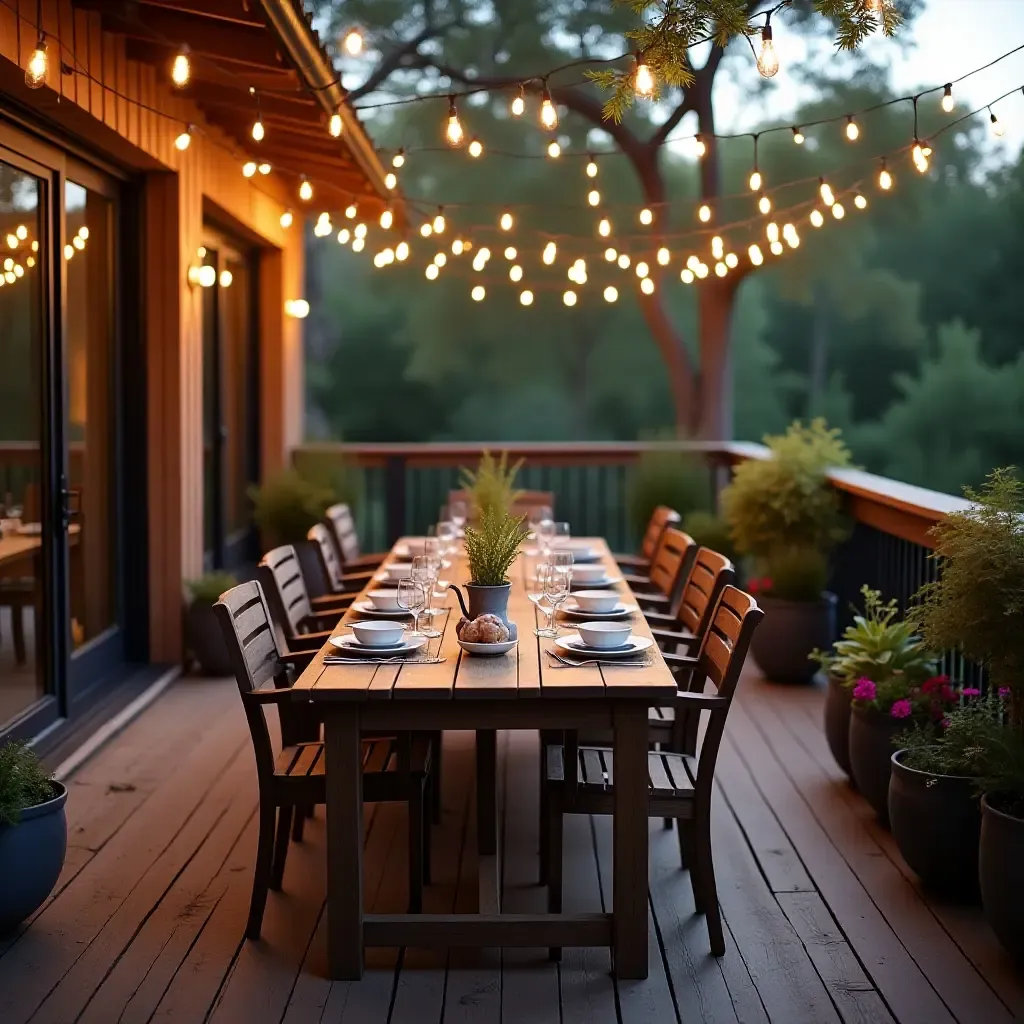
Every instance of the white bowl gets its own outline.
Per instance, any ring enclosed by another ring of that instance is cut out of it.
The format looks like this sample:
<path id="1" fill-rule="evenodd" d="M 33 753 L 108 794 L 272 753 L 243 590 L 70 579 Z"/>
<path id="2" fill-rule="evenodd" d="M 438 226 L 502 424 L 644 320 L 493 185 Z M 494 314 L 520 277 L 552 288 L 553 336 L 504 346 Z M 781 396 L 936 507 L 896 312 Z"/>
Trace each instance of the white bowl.
<path id="1" fill-rule="evenodd" d="M 622 625 L 614 622 L 594 622 L 592 623 L 581 623 L 577 628 L 584 645 L 595 648 L 613 648 L 625 645 L 631 634 L 631 624 Z"/>
<path id="2" fill-rule="evenodd" d="M 573 593 L 580 611 L 603 614 L 612 612 L 619 603 L 619 595 L 614 591 L 592 591 L 583 590 Z"/>
<path id="3" fill-rule="evenodd" d="M 574 564 L 572 568 L 572 576 L 575 581 L 583 583 L 605 579 L 607 572 L 603 564 L 598 563 L 596 564 Z"/>
<path id="4" fill-rule="evenodd" d="M 412 566 L 411 562 L 394 562 L 384 567 L 385 574 L 390 580 L 397 581 L 411 576 Z"/>
<path id="5" fill-rule="evenodd" d="M 375 609 L 382 611 L 396 611 L 400 610 L 398 603 L 398 591 L 395 589 L 377 589 L 367 593 L 367 597 Z"/>
<path id="6" fill-rule="evenodd" d="M 368 647 L 378 647 L 395 646 L 401 642 L 405 627 L 402 623 L 375 621 L 353 622 L 351 626 L 352 631 L 359 643 Z"/>
<path id="7" fill-rule="evenodd" d="M 408 539 L 402 550 L 405 555 L 409 558 L 421 556 L 425 553 L 425 538 L 421 537 L 414 537 Z"/>

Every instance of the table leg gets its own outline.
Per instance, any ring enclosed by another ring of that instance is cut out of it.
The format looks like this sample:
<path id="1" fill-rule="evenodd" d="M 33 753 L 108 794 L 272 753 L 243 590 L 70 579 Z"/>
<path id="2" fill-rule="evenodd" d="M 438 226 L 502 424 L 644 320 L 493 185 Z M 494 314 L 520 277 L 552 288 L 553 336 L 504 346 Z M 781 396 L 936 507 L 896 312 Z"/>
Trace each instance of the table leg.
<path id="1" fill-rule="evenodd" d="M 648 879 L 648 805 L 647 760 L 648 736 L 647 709 L 639 705 L 619 705 L 614 712 L 614 855 L 613 874 L 614 964 L 617 977 L 625 979 L 645 979 L 648 975 L 647 901 Z"/>
<path id="2" fill-rule="evenodd" d="M 332 978 L 343 980 L 358 980 L 362 977 L 364 961 L 363 928 L 363 886 L 362 863 L 364 839 L 363 831 L 362 776 L 359 712 L 358 705 L 333 707 L 325 716 L 326 796 L 327 824 L 327 893 L 329 973 Z"/>
<path id="3" fill-rule="evenodd" d="M 477 812 L 477 833 L 478 853 L 483 856 L 495 855 L 497 851 L 497 812 L 496 807 L 497 797 L 496 774 L 496 730 L 476 730 Z"/>

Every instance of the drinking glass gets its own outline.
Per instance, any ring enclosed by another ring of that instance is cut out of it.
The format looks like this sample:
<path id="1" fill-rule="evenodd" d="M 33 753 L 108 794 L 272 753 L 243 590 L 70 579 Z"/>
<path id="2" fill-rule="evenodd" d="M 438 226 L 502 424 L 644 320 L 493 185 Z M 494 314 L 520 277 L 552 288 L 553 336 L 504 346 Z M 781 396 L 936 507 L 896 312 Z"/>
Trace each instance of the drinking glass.
<path id="1" fill-rule="evenodd" d="M 413 614 L 413 629 L 409 635 L 416 636 L 424 635 L 419 630 L 420 615 L 425 605 L 426 597 L 422 583 L 412 578 L 402 578 L 398 583 L 397 602 L 400 608 Z"/>
<path id="2" fill-rule="evenodd" d="M 434 561 L 429 555 L 421 555 L 413 558 L 411 571 L 413 580 L 420 584 L 423 590 L 423 611 L 427 612 L 428 620 L 426 628 L 421 629 L 417 626 L 420 635 L 428 637 L 438 637 L 442 634 L 433 628 L 430 620 L 433 595 L 440 567 L 440 560 Z"/>
<path id="3" fill-rule="evenodd" d="M 549 562 L 540 562 L 536 568 L 536 584 L 539 592 L 536 598 L 537 607 L 545 611 L 547 616 L 546 623 L 535 629 L 535 635 L 542 637 L 558 636 L 554 626 L 554 607 L 549 601 L 547 608 L 543 608 L 541 603 L 547 599 L 547 586 L 549 577 L 556 570 Z"/>
<path id="4" fill-rule="evenodd" d="M 543 521 L 552 519 L 552 510 L 546 506 L 531 506 L 528 515 L 528 521 L 529 531 L 536 540 L 538 531 L 539 526 Z"/>
<path id="5" fill-rule="evenodd" d="M 438 540 L 442 547 L 441 553 L 442 558 L 451 553 L 454 549 L 457 536 L 457 530 L 454 524 L 449 519 L 438 523 L 436 527 L 436 535 Z"/>
<path id="6" fill-rule="evenodd" d="M 468 511 L 466 502 L 462 500 L 455 500 L 450 502 L 448 511 L 450 520 L 458 531 L 462 531 L 466 523 Z"/>
<path id="7" fill-rule="evenodd" d="M 571 568 L 553 563 L 547 566 L 547 570 L 544 575 L 543 590 L 544 594 L 551 606 L 548 623 L 543 631 L 538 631 L 539 635 L 555 638 L 560 634 L 554 620 L 559 608 L 569 595 Z"/>
<path id="8" fill-rule="evenodd" d="M 555 523 L 549 518 L 540 521 L 537 526 L 536 533 L 538 543 L 538 547 L 543 557 L 546 556 L 550 548 L 552 540 L 555 534 Z"/>
<path id="9" fill-rule="evenodd" d="M 553 522 L 553 535 L 551 543 L 552 547 L 565 547 L 570 538 L 570 526 L 568 522 Z"/>

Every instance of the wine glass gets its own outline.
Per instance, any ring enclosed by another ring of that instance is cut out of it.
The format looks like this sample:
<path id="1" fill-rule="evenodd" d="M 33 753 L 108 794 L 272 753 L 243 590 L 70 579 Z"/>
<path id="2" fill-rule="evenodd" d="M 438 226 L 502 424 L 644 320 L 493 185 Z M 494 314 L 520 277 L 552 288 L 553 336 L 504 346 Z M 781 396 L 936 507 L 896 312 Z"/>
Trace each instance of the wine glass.
<path id="1" fill-rule="evenodd" d="M 543 556 L 550 550 L 551 543 L 555 533 L 555 524 L 549 517 L 538 522 L 536 533 L 539 548 Z"/>
<path id="2" fill-rule="evenodd" d="M 547 587 L 548 579 L 555 570 L 549 562 L 542 562 L 537 565 L 535 577 L 538 593 L 530 596 L 535 600 L 536 606 L 547 614 L 546 624 L 535 629 L 535 635 L 542 637 L 551 637 L 557 635 L 554 626 L 554 607 L 549 603 L 545 609 L 542 604 L 547 598 Z"/>
<path id="3" fill-rule="evenodd" d="M 454 524 L 449 519 L 438 523 L 436 527 L 436 535 L 442 549 L 441 554 L 442 558 L 451 553 L 455 545 L 457 534 L 457 530 Z"/>
<path id="4" fill-rule="evenodd" d="M 539 526 L 544 520 L 551 520 L 552 516 L 552 510 L 546 506 L 539 505 L 537 506 L 531 506 L 528 515 L 528 525 L 530 533 L 536 540 Z"/>
<path id="5" fill-rule="evenodd" d="M 448 511 L 450 520 L 455 527 L 457 531 L 461 532 L 464 528 L 467 520 L 468 511 L 466 501 L 459 499 L 450 501 Z"/>
<path id="6" fill-rule="evenodd" d="M 553 536 L 551 541 L 552 547 L 556 547 L 565 548 L 570 538 L 570 526 L 568 522 L 553 522 Z"/>
<path id="7" fill-rule="evenodd" d="M 413 629 L 409 635 L 413 636 L 425 635 L 419 631 L 420 616 L 426 602 L 426 595 L 422 583 L 412 578 L 403 578 L 399 580 L 397 596 L 397 603 L 400 608 L 413 614 Z"/>
<path id="8" fill-rule="evenodd" d="M 559 635 L 558 629 L 554 621 L 560 606 L 569 597 L 571 568 L 552 563 L 548 565 L 544 578 L 543 589 L 544 594 L 551 606 L 548 623 L 543 631 L 538 631 L 539 635 L 555 638 Z"/>
<path id="9" fill-rule="evenodd" d="M 440 567 L 440 559 L 435 560 L 427 555 L 420 555 L 413 558 L 411 571 L 413 580 L 420 584 L 423 590 L 423 610 L 430 619 L 434 591 Z M 420 634 L 427 637 L 438 637 L 442 634 L 433 628 L 429 620 L 425 629 L 417 628 Z"/>

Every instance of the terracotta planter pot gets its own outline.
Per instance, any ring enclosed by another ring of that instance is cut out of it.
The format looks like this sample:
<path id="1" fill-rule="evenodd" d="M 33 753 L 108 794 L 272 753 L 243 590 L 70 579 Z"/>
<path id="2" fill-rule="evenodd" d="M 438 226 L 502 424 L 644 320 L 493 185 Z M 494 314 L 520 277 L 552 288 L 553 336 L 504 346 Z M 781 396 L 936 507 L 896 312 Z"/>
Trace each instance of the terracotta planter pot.
<path id="1" fill-rule="evenodd" d="M 891 769 L 891 757 L 894 751 L 893 742 L 896 736 L 908 728 L 906 720 L 896 719 L 872 710 L 867 711 L 854 707 L 851 714 L 849 736 L 849 753 L 852 776 L 859 791 L 875 811 L 881 823 L 888 826 L 888 798 Z"/>
<path id="2" fill-rule="evenodd" d="M 766 614 L 764 624 L 752 636 L 751 651 L 762 673 L 771 681 L 809 683 L 819 667 L 808 659 L 810 654 L 816 648 L 825 649 L 831 646 L 835 638 L 835 618 L 836 596 L 826 591 L 818 602 L 789 601 L 767 596 L 758 598 L 758 602 Z"/>
<path id="3" fill-rule="evenodd" d="M 973 779 L 961 776 L 938 775 L 909 768 L 900 761 L 906 750 L 892 753 L 888 805 L 891 831 L 903 858 L 926 886 L 944 894 L 961 898 L 976 897 L 981 813 Z"/>
<path id="4" fill-rule="evenodd" d="M 849 727 L 852 709 L 852 687 L 844 686 L 840 680 L 830 674 L 827 678 L 827 688 L 824 709 L 824 730 L 829 748 L 838 765 L 848 776 L 852 775 L 849 756 Z"/>
<path id="5" fill-rule="evenodd" d="M 0 900 L 0 935 L 10 931 L 42 905 L 56 883 L 63 866 L 66 852 L 67 832 L 65 809 L 67 790 L 61 783 L 53 783 L 54 797 L 44 803 L 22 810 L 19 823 L 12 826 L 0 826 Z"/>
<path id="6" fill-rule="evenodd" d="M 1020 868 L 1024 861 L 1024 818 L 1017 817 L 999 809 L 999 800 L 986 795 L 981 802 L 982 818 L 979 852 L 979 881 L 985 917 L 1001 943 L 1019 965 L 1024 969 L 1024 890 L 1019 881 Z"/>

